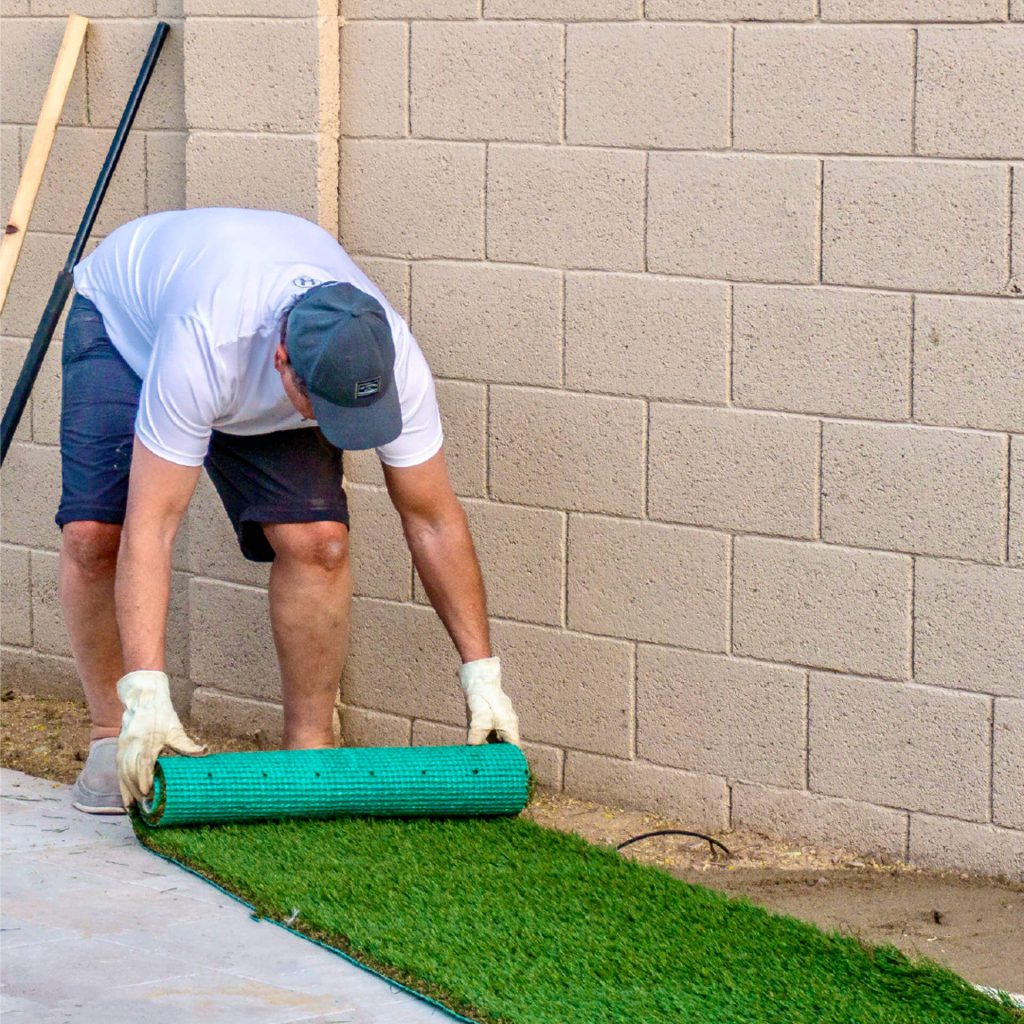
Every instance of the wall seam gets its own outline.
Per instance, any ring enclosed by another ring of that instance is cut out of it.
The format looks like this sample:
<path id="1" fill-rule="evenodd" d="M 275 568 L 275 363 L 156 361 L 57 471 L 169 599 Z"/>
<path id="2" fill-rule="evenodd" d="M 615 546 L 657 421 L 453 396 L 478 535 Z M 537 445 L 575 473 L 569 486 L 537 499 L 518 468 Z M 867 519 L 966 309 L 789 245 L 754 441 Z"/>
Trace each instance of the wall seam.
<path id="1" fill-rule="evenodd" d="M 1010 527 L 1012 519 L 1012 510 L 1011 506 L 1012 496 L 1012 435 L 1007 432 L 1006 437 L 1005 468 L 1005 520 L 1004 524 L 1006 545 L 1004 559 L 1006 563 L 1011 563 L 1011 548 Z"/>
<path id="2" fill-rule="evenodd" d="M 804 710 L 805 714 L 804 747 L 805 788 L 806 792 L 811 792 L 811 699 L 810 670 L 805 673 L 805 693 Z"/>
<path id="3" fill-rule="evenodd" d="M 917 137 L 917 126 L 918 112 L 917 108 L 919 57 L 919 29 L 915 26 L 912 30 L 913 41 L 912 60 L 911 124 L 911 139 L 910 154 L 913 156 L 918 154 Z"/>

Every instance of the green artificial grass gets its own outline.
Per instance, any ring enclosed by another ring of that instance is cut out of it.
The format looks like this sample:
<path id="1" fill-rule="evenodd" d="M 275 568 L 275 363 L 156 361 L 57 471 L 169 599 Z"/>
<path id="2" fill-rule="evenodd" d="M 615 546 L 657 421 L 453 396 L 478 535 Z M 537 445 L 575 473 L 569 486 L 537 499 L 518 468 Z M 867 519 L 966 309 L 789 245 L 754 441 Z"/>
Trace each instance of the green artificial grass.
<path id="1" fill-rule="evenodd" d="M 978 992 L 952 973 L 928 961 L 913 962 L 893 947 L 874 947 L 675 879 L 661 870 L 626 860 L 610 848 L 594 846 L 576 836 L 545 829 L 523 818 L 453 819 L 346 818 L 324 821 L 295 821 L 152 829 L 135 820 L 139 837 L 147 846 L 211 879 L 267 917 L 291 926 L 475 1021 L 491 1024 L 976 1024 L 1019 1024 L 1023 1016 Z"/>

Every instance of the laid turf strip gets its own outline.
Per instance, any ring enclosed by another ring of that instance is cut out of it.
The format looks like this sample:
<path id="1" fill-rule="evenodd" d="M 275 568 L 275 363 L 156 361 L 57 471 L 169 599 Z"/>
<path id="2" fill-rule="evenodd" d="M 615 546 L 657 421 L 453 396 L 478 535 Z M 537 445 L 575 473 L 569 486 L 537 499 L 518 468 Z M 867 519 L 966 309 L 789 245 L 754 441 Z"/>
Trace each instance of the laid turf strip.
<path id="1" fill-rule="evenodd" d="M 950 972 L 928 962 L 912 962 L 892 947 L 873 948 L 699 886 L 684 884 L 659 869 L 630 862 L 611 849 L 519 819 L 346 819 L 152 829 L 135 822 L 141 840 L 154 850 L 201 873 L 254 906 L 261 915 L 281 922 L 299 911 L 291 925 L 474 1020 L 494 1024 L 983 1024 L 1020 1024 L 1022 1016 L 979 993 Z"/>

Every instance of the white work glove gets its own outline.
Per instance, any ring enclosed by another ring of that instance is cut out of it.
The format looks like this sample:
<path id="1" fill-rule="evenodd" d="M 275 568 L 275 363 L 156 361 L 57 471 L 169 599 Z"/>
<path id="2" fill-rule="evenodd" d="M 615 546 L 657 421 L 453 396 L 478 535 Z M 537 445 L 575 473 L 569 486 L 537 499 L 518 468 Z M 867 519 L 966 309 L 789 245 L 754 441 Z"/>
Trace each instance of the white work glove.
<path id="1" fill-rule="evenodd" d="M 462 665 L 459 672 L 460 682 L 465 693 L 470 717 L 467 744 L 478 745 L 485 743 L 490 733 L 495 730 L 499 740 L 516 745 L 520 744 L 518 719 L 510 700 L 501 688 L 501 671 L 499 658 L 494 657 L 468 662 Z"/>
<path id="2" fill-rule="evenodd" d="M 168 676 L 162 671 L 140 670 L 126 674 L 117 682 L 117 694 L 125 706 L 117 748 L 117 763 L 119 783 L 125 808 L 136 800 L 142 802 L 152 790 L 154 765 L 162 749 L 166 746 L 180 754 L 195 756 L 205 753 L 206 747 L 196 743 L 187 736 L 171 703 Z"/>

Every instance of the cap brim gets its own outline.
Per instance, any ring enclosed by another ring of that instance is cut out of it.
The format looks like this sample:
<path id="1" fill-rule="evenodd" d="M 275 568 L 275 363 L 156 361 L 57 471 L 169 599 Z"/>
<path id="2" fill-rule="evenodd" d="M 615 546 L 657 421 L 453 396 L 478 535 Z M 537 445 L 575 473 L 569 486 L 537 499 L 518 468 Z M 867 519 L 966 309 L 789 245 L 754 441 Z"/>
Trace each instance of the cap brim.
<path id="1" fill-rule="evenodd" d="M 386 393 L 371 405 L 359 407 L 347 407 L 334 404 L 310 391 L 309 396 L 316 419 L 321 431 L 329 442 L 340 449 L 351 450 L 360 450 L 380 447 L 396 439 L 402 432 L 402 416 L 396 388 L 392 385 Z"/>

